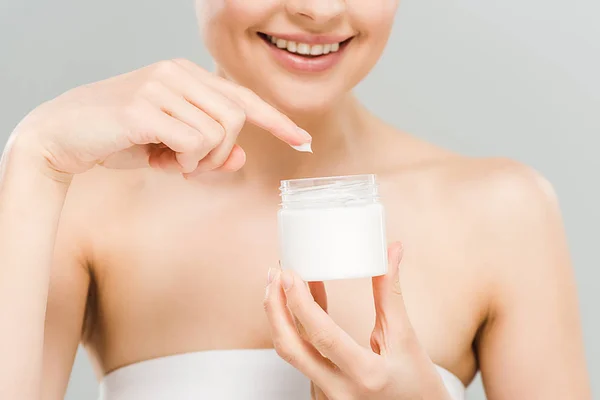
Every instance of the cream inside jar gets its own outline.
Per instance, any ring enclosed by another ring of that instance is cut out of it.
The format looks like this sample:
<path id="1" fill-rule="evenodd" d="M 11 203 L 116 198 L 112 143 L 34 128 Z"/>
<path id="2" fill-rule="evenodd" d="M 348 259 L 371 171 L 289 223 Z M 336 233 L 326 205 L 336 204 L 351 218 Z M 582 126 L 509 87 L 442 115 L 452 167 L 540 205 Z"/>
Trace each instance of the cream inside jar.
<path id="1" fill-rule="evenodd" d="M 378 276 L 387 273 L 387 250 L 384 207 L 379 200 L 378 186 L 375 174 L 299 179 L 281 181 L 281 202 L 278 219 L 281 265 L 283 269 L 293 269 L 306 281 L 320 281 Z"/>

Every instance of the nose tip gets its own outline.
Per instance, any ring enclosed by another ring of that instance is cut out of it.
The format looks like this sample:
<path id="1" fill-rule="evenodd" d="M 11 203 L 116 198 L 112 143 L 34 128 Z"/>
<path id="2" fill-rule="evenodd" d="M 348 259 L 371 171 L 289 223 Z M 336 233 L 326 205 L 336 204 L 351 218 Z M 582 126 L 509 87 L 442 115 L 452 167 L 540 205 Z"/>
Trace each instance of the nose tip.
<path id="1" fill-rule="evenodd" d="M 287 3 L 288 12 L 295 17 L 321 24 L 326 23 L 338 17 L 344 13 L 346 9 L 346 4 L 345 0 L 289 0 Z"/>

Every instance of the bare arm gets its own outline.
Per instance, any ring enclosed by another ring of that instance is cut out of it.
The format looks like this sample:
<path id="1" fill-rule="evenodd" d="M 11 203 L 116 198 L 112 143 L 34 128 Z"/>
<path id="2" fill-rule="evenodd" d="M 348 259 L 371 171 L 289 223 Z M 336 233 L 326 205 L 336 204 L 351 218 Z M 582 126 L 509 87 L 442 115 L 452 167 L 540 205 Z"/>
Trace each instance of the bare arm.
<path id="1" fill-rule="evenodd" d="M 59 396 L 64 387 L 77 342 L 84 305 L 84 297 L 89 281 L 77 259 L 63 259 L 60 250 L 51 286 L 49 280 L 59 222 L 72 175 L 88 171 L 99 163 L 110 168 L 152 167 L 178 170 L 188 177 L 211 170 L 237 170 L 245 163 L 245 153 L 235 142 L 240 131 L 247 122 L 269 131 L 276 137 L 294 147 L 309 144 L 312 138 L 288 118 L 250 91 L 216 76 L 185 60 L 168 60 L 113 78 L 71 90 L 35 109 L 21 122 L 19 132 L 3 158 L 0 180 L 0 322 L 0 398 L 8 400 L 39 400 L 44 355 L 47 363 L 44 395 Z M 45 315 L 48 302 L 46 346 L 47 351 L 43 356 Z"/>
<path id="2" fill-rule="evenodd" d="M 591 399 L 582 341 L 582 337 L 575 283 L 558 206 L 553 191 L 548 183 L 531 171 L 521 167 L 500 179 L 497 189 L 504 193 L 497 205 L 496 215 L 504 218 L 495 218 L 496 238 L 493 242 L 495 258 L 493 269 L 494 282 L 489 318 L 477 341 L 483 380 L 489 400 L 540 399 Z"/>
<path id="3" fill-rule="evenodd" d="M 17 143 L 10 143 L 2 159 L 2 174 L 0 178 L 0 320 L 2 324 L 0 335 L 0 398 L 10 400 L 27 400 L 40 398 L 40 384 L 42 367 L 45 314 L 50 272 L 59 219 L 69 185 L 68 181 L 57 180 L 44 173 L 41 164 Z"/>
<path id="4" fill-rule="evenodd" d="M 81 214 L 82 207 L 77 205 L 88 203 L 78 195 L 82 190 L 75 177 L 66 200 L 59 225 L 50 277 L 45 323 L 43 358 L 42 399 L 47 400 L 58 400 L 64 398 L 78 345 L 81 341 L 88 291 L 91 279 L 85 249 L 86 237 L 83 230 L 89 230 L 90 220 Z"/>

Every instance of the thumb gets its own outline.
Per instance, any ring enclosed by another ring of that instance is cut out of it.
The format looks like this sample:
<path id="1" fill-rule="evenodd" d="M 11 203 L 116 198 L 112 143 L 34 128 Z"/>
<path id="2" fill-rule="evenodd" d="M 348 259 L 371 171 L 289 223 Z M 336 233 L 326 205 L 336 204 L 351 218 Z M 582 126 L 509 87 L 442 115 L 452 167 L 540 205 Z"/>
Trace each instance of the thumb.
<path id="1" fill-rule="evenodd" d="M 313 282 L 308 282 L 308 287 L 311 294 L 314 300 L 321 308 L 321 309 L 327 313 L 328 309 L 327 300 L 327 295 L 325 287 L 324 282 L 320 281 Z M 304 328 L 298 319 L 294 316 L 296 326 L 301 337 L 308 341 L 309 339 Z"/>
<path id="2" fill-rule="evenodd" d="M 372 278 L 373 295 L 376 313 L 376 329 L 384 342 L 379 344 L 388 347 L 392 347 L 407 334 L 412 331 L 401 292 L 399 268 L 403 253 L 403 248 L 401 243 L 397 242 L 390 245 L 388 249 L 388 270 L 385 275 Z"/>

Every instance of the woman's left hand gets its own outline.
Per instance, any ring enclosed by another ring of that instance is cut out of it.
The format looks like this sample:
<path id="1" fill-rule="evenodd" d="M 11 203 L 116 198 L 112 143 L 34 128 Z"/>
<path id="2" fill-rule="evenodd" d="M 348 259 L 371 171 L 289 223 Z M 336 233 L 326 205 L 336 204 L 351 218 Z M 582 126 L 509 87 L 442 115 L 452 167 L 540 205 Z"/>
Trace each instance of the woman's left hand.
<path id="1" fill-rule="evenodd" d="M 386 275 L 373 278 L 372 282 L 376 316 L 375 326 L 371 338 L 371 349 L 360 346 L 327 315 L 326 293 L 323 282 L 311 282 L 308 287 L 296 274 L 289 270 L 270 269 L 264 305 L 269 320 L 274 347 L 279 356 L 306 375 L 312 382 L 312 399 L 389 399 L 400 400 L 417 399 L 446 400 L 450 398 L 433 363 L 419 343 L 407 316 L 399 284 L 399 266 L 402 255 L 402 246 L 398 243 L 390 246 L 388 253 L 389 268 Z"/>

